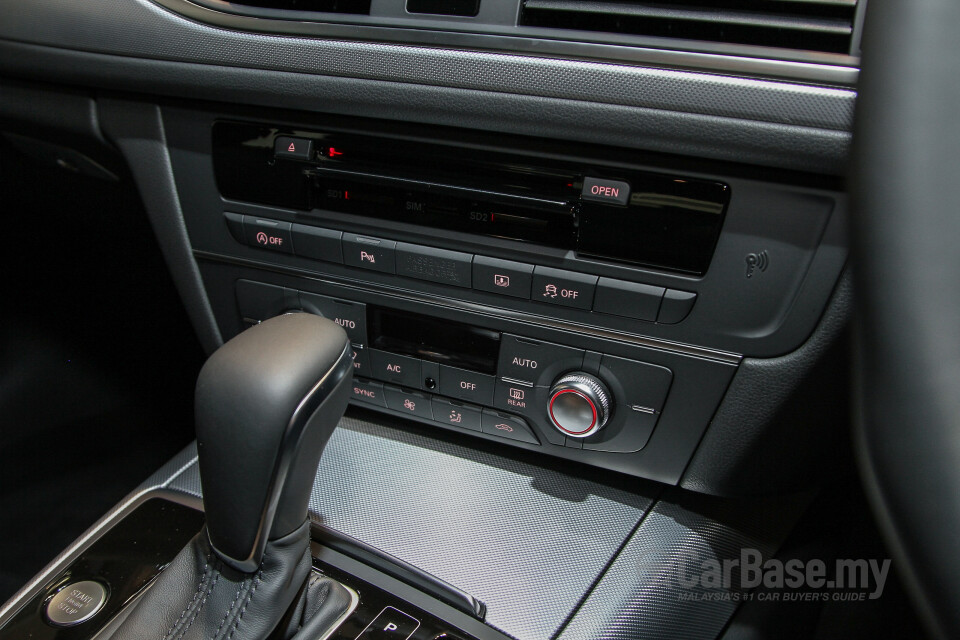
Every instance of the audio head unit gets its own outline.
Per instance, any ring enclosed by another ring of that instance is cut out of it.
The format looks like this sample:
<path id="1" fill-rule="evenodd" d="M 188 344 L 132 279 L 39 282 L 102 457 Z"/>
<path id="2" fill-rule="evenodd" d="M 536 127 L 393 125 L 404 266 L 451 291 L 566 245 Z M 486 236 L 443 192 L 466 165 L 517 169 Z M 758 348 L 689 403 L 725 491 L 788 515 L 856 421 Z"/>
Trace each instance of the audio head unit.
<path id="1" fill-rule="evenodd" d="M 219 190 L 228 198 L 302 210 L 320 209 L 420 225 L 425 229 L 453 230 L 575 251 L 578 255 L 699 275 L 705 274 L 718 239 L 729 197 L 729 188 L 722 183 L 627 169 L 619 170 L 485 150 L 330 131 L 306 131 L 218 121 L 212 132 Z"/>

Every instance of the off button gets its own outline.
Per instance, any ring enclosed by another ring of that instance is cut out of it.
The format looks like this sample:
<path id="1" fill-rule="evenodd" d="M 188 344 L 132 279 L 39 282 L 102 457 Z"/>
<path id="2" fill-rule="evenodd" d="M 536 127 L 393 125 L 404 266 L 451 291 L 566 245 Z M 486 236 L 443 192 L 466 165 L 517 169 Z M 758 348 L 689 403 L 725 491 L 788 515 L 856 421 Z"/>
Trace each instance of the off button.
<path id="1" fill-rule="evenodd" d="M 588 310 L 592 309 L 595 290 L 599 277 L 590 275 L 538 266 L 537 265 L 534 270 L 532 300 L 557 305 Z"/>
<path id="2" fill-rule="evenodd" d="M 107 592 L 105 587 L 98 582 L 92 581 L 81 581 L 69 584 L 58 591 L 53 597 L 48 600 L 44 611 L 47 621 L 54 626 L 63 627 L 71 627 L 82 623 L 94 617 L 103 607 L 107 599 Z"/>

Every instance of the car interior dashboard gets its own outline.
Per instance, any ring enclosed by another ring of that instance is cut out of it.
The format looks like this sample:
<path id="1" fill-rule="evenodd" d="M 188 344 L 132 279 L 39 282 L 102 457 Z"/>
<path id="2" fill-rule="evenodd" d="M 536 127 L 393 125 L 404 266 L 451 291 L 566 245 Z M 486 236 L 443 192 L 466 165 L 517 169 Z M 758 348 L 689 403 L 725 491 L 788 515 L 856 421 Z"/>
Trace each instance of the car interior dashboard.
<path id="1" fill-rule="evenodd" d="M 865 638 L 923 637 L 923 627 L 896 567 L 878 599 L 831 577 L 830 590 L 696 580 L 707 564 L 745 563 L 746 553 L 773 563 L 891 557 L 857 475 L 851 428 L 851 199 L 848 186 L 867 0 L 100 0 L 0 0 L 0 193 L 11 227 L 9 300 L 16 300 L 5 340 L 4 511 L 0 638 L 246 638 L 371 640 Z"/>

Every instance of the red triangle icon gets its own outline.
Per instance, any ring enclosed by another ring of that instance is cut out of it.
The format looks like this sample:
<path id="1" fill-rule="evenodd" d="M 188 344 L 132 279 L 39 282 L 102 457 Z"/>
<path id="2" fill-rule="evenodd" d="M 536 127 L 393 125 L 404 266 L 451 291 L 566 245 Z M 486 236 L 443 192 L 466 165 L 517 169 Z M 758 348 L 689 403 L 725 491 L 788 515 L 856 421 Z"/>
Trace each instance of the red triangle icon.
<path id="1" fill-rule="evenodd" d="M 295 143 L 291 142 L 288 148 L 288 152 L 296 152 Z"/>

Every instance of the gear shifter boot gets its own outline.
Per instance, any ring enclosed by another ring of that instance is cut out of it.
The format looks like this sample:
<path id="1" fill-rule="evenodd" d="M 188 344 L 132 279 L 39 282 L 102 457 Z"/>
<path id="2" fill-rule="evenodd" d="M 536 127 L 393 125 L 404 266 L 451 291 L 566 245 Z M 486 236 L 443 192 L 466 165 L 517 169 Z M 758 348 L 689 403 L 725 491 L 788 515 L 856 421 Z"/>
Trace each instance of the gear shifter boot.
<path id="1" fill-rule="evenodd" d="M 119 640 L 149 638 L 168 640 L 264 640 L 275 631 L 284 640 L 296 637 L 299 627 L 318 625 L 325 619 L 335 620 L 344 598 L 331 584 L 307 583 L 311 568 L 307 506 L 321 452 L 347 405 L 352 374 L 352 350 L 344 330 L 329 320 L 308 314 L 292 314 L 274 318 L 243 332 L 215 352 L 204 365 L 196 387 L 196 429 L 206 526 L 160 575 L 111 637 Z"/>

